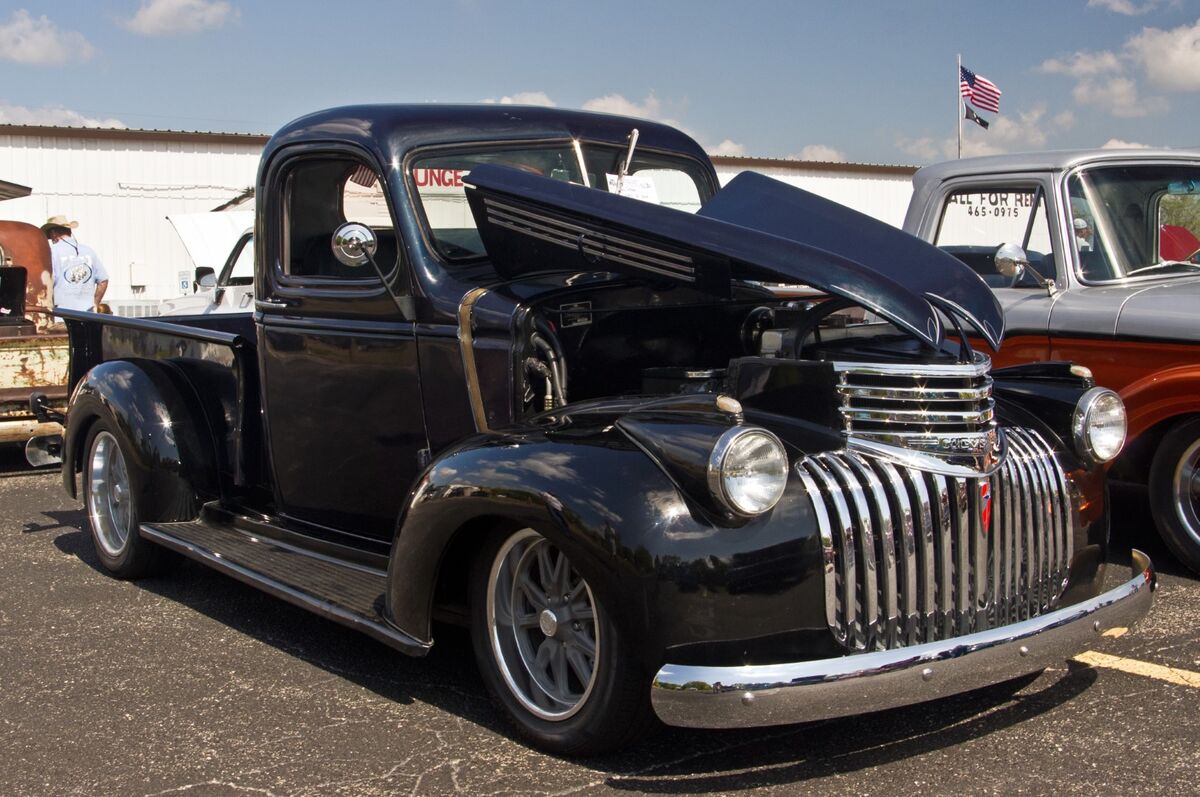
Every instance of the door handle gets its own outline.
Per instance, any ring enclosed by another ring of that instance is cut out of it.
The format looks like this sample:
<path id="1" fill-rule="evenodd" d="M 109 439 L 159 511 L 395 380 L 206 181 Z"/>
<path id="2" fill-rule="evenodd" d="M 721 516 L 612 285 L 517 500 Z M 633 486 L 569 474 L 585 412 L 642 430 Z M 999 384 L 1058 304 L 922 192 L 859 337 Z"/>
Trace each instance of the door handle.
<path id="1" fill-rule="evenodd" d="M 287 309 L 291 307 L 292 303 L 280 300 L 255 299 L 255 308 L 258 310 L 276 310 Z"/>

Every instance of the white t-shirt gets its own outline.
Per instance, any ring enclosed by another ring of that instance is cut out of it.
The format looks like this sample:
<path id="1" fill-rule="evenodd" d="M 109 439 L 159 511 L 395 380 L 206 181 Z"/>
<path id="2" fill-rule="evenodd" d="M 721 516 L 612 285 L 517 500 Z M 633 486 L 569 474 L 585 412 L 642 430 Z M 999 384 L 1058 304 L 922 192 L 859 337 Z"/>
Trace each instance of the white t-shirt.
<path id="1" fill-rule="evenodd" d="M 56 306 L 76 310 L 90 310 L 94 309 L 96 284 L 109 280 L 107 272 L 99 258 L 91 248 L 74 240 L 73 236 L 66 236 L 51 244 L 54 302 Z"/>

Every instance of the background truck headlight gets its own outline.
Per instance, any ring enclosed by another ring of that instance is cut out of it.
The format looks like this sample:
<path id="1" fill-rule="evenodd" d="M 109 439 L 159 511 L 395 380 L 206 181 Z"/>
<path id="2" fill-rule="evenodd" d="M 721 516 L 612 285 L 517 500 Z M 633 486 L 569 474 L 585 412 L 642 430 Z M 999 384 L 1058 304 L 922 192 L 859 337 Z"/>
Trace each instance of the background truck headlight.
<path id="1" fill-rule="evenodd" d="M 1122 399 L 1112 390 L 1097 387 L 1086 392 L 1080 399 L 1076 407 L 1073 418 L 1074 444 L 1079 453 L 1099 463 L 1108 462 L 1120 452 L 1125 440 L 1127 428 L 1126 412 Z"/>

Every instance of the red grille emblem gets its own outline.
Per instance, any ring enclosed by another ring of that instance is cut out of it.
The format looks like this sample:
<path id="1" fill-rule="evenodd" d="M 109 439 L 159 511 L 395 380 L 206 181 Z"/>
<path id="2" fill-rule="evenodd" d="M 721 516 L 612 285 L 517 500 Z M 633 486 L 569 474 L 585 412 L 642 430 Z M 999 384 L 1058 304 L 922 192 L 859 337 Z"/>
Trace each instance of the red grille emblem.
<path id="1" fill-rule="evenodd" d="M 989 482 L 985 482 L 980 485 L 980 510 L 983 530 L 986 534 L 990 528 L 992 511 L 992 504 L 990 486 Z"/>

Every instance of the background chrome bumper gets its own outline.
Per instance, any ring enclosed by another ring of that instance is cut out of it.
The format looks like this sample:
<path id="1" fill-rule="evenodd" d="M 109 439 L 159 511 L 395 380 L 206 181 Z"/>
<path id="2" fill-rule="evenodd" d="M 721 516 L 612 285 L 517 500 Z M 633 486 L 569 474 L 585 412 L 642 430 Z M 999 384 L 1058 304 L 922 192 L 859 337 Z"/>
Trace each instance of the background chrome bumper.
<path id="1" fill-rule="evenodd" d="M 668 725 L 709 728 L 749 727 L 804 722 L 865 713 L 912 704 L 976 689 L 1032 673 L 1083 651 L 1105 629 L 1131 626 L 1150 609 L 1155 580 L 1152 564 L 1144 552 L 1132 551 L 1132 577 L 1126 583 L 1095 598 L 1007 626 L 922 645 L 807 662 L 723 667 L 706 667 L 666 664 L 658 671 L 650 692 L 655 713 Z"/>

